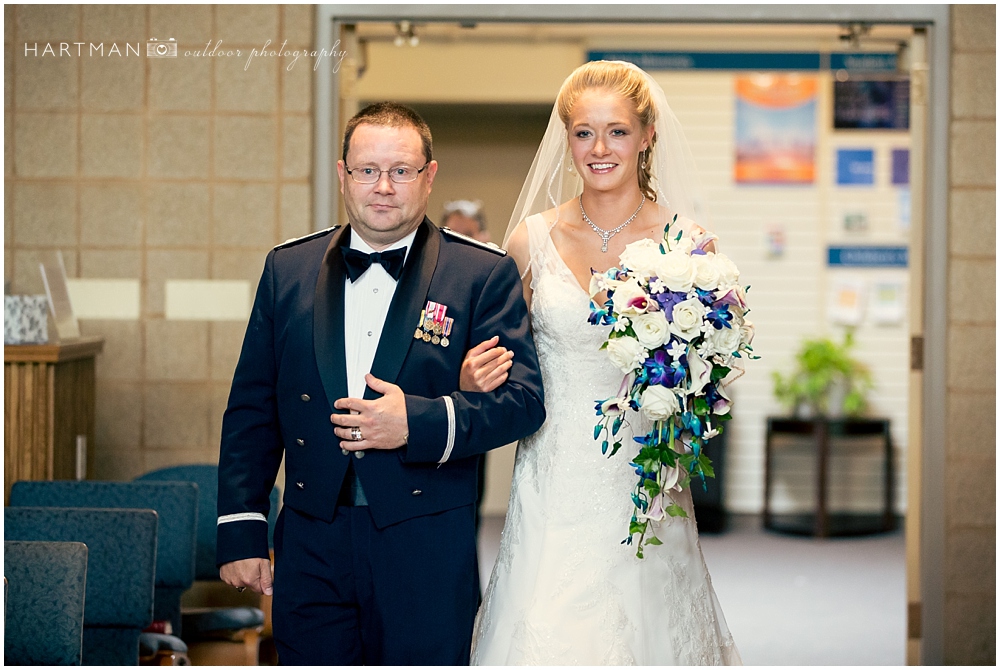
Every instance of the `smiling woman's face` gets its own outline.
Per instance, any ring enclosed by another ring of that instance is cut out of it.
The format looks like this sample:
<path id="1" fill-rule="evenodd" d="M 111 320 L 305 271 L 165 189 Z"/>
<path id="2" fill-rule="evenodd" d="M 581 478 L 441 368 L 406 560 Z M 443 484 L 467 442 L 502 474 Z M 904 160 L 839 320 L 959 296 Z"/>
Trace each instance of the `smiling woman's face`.
<path id="1" fill-rule="evenodd" d="M 629 184 L 638 189 L 638 157 L 649 145 L 652 129 L 643 128 L 631 101 L 617 94 L 601 89 L 590 89 L 582 93 L 573 106 L 567 129 L 573 161 L 587 187 L 603 191 L 616 189 Z"/>

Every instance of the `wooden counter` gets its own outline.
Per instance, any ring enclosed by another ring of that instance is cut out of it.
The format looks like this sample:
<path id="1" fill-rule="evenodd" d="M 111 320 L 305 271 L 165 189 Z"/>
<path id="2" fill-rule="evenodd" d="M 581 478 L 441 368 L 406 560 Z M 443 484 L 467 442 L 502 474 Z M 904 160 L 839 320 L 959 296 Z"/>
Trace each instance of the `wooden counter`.
<path id="1" fill-rule="evenodd" d="M 84 337 L 55 343 L 36 345 L 5 345 L 4 499 L 6 504 L 12 484 L 19 480 L 77 479 L 77 444 L 82 440 L 86 453 L 86 476 L 93 472 L 95 411 L 95 356 L 103 350 L 104 339 L 99 337 Z"/>

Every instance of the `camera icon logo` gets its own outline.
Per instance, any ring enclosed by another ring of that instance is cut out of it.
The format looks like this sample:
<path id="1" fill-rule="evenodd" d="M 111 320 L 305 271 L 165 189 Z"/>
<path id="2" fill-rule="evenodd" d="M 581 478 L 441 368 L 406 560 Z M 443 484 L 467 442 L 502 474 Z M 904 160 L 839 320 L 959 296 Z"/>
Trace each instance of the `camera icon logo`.
<path id="1" fill-rule="evenodd" d="M 165 42 L 159 41 L 154 38 L 147 41 L 146 48 L 146 54 L 148 58 L 177 58 L 177 44 L 173 37 Z"/>

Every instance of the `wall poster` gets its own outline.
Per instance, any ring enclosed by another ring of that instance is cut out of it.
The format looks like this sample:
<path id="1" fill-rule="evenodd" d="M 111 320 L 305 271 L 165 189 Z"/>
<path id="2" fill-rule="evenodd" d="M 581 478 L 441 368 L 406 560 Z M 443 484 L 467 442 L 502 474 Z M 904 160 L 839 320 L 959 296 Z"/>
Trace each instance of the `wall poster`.
<path id="1" fill-rule="evenodd" d="M 816 77 L 793 74 L 755 74 L 736 77 L 736 143 L 735 182 L 741 184 L 812 184 L 815 178 L 815 157 L 817 137 L 817 100 L 818 82 Z"/>

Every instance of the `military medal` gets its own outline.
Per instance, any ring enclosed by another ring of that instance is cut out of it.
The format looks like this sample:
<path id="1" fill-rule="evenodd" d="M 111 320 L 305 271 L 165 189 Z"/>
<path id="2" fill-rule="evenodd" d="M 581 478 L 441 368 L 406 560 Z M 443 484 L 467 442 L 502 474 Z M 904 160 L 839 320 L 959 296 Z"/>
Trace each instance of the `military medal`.
<path id="1" fill-rule="evenodd" d="M 414 339 L 420 339 L 427 342 L 444 347 L 450 346 L 449 337 L 455 319 L 447 317 L 447 306 L 433 301 L 428 301 L 424 309 L 421 313 L 417 328 L 414 334 Z"/>
<path id="2" fill-rule="evenodd" d="M 443 335 L 440 340 L 441 347 L 448 347 L 450 343 L 448 337 L 452 329 L 454 322 L 454 318 L 446 318 L 443 324 Z"/>

